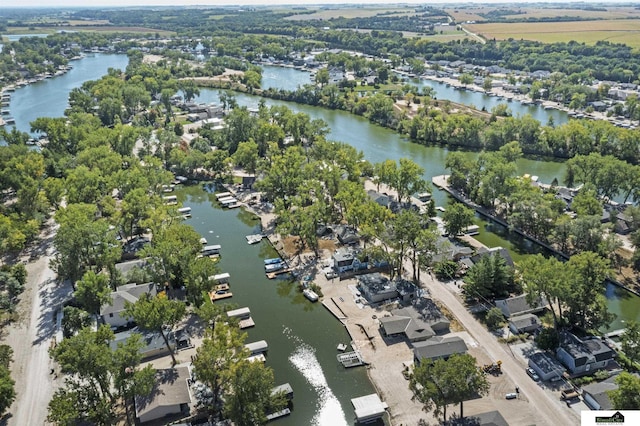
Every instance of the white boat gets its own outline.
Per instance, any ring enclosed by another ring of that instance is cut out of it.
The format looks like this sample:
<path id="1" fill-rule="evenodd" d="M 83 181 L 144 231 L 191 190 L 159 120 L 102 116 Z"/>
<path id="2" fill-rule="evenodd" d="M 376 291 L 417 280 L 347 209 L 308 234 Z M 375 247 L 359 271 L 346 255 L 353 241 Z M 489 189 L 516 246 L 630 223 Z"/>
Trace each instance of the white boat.
<path id="1" fill-rule="evenodd" d="M 191 207 L 183 207 L 178 209 L 178 213 L 183 214 L 190 214 L 191 212 Z"/>
<path id="2" fill-rule="evenodd" d="M 284 261 L 282 259 L 278 257 L 279 258 L 272 258 L 264 259 L 264 263 L 265 265 L 281 263 Z"/>
<path id="3" fill-rule="evenodd" d="M 318 301 L 319 297 L 315 292 L 310 289 L 305 289 L 304 291 L 303 289 L 303 294 L 306 298 L 312 302 L 314 302 Z"/>
<path id="4" fill-rule="evenodd" d="M 208 241 L 207 240 L 206 238 L 202 237 L 201 239 L 200 237 L 200 242 L 201 244 L 206 245 Z"/>
<path id="5" fill-rule="evenodd" d="M 253 235 L 248 235 L 245 237 L 249 245 L 250 244 L 256 244 L 262 241 L 263 236 L 259 234 L 255 234 Z"/>

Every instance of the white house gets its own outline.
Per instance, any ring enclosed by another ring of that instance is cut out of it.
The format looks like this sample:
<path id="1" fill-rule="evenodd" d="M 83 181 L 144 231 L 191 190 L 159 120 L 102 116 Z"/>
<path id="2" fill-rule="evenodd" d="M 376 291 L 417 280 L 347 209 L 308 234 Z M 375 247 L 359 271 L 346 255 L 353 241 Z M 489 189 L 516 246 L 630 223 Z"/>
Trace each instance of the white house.
<path id="1" fill-rule="evenodd" d="M 133 321 L 131 318 L 122 316 L 124 311 L 126 302 L 134 303 L 144 294 L 148 294 L 153 297 L 157 294 L 156 283 L 148 283 L 139 285 L 132 283 L 118 287 L 117 291 L 111 293 L 111 303 L 103 306 L 100 311 L 100 317 L 103 323 L 107 324 L 114 328 L 122 327 Z"/>
<path id="2" fill-rule="evenodd" d="M 167 417 L 173 415 L 176 417 L 188 416 L 190 412 L 191 396 L 188 381 L 191 377 L 187 366 L 168 369 L 156 370 L 156 382 L 150 394 L 146 395 L 139 395 L 135 397 L 135 406 L 136 418 L 139 423 L 149 422 Z"/>

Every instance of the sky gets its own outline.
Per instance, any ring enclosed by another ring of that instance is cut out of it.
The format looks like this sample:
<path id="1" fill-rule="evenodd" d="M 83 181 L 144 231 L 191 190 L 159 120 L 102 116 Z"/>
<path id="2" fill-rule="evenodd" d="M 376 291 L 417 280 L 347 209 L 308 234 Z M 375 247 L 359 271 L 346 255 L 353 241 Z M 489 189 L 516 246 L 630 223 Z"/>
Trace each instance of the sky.
<path id="1" fill-rule="evenodd" d="M 246 5 L 305 4 L 309 5 L 326 4 L 343 4 L 347 3 L 364 4 L 381 3 L 392 4 L 394 0 L 277 0 L 153 0 L 0 0 L 0 7 L 89 7 L 110 6 L 114 7 L 133 6 L 154 6 L 158 5 L 169 6 L 205 5 L 209 6 L 230 5 Z M 524 6 L 531 5 L 532 2 L 519 0 L 515 1 L 501 0 L 464 0 L 460 1 L 444 0 L 403 0 L 394 3 L 418 3 L 426 5 L 433 4 L 478 3 L 482 4 L 497 3 L 510 3 Z M 592 2 L 605 3 L 620 2 L 620 0 L 534 0 L 533 2 L 557 3 L 578 2 Z"/>

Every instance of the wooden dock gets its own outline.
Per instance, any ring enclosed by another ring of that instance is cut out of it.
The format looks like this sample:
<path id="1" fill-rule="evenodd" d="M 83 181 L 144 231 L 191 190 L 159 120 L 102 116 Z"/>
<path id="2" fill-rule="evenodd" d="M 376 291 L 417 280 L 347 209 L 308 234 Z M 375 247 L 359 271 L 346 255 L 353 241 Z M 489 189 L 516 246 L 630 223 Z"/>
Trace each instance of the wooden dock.
<path id="1" fill-rule="evenodd" d="M 292 271 L 291 268 L 285 268 L 277 271 L 266 273 L 267 278 L 270 279 L 274 279 L 279 275 L 290 273 Z"/>
<path id="2" fill-rule="evenodd" d="M 338 320 L 342 321 L 348 318 L 347 317 L 347 316 L 341 309 L 337 304 L 333 297 L 332 297 L 330 302 L 326 299 L 321 302 L 323 306 L 333 314 Z"/>
<path id="3" fill-rule="evenodd" d="M 250 328 L 255 326 L 255 324 L 254 320 L 250 317 L 246 319 L 244 319 L 239 321 L 239 328 L 242 329 Z"/>
<path id="4" fill-rule="evenodd" d="M 232 293 L 228 291 L 226 291 L 223 293 L 219 293 L 216 291 L 212 291 L 208 293 L 210 294 L 209 295 L 211 302 L 215 302 L 215 301 L 232 297 Z"/>

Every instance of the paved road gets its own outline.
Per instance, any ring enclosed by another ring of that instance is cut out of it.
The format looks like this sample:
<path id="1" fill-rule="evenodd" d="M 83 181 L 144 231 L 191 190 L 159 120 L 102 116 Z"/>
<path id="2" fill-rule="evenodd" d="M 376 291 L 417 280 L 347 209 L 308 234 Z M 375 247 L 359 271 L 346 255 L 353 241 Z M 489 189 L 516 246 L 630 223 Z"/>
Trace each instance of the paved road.
<path id="1" fill-rule="evenodd" d="M 502 359 L 502 369 L 511 379 L 533 406 L 540 419 L 540 424 L 545 424 L 550 426 L 565 425 L 578 425 L 580 420 L 576 412 L 569 409 L 551 394 L 543 389 L 526 374 L 524 366 L 515 359 L 492 334 L 487 331 L 483 325 L 474 318 L 456 296 L 441 283 L 425 273 L 422 277 L 424 285 L 430 292 L 433 298 L 439 300 L 444 304 L 494 361 Z"/>

